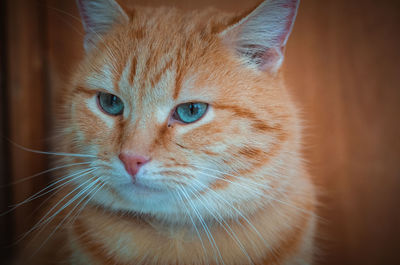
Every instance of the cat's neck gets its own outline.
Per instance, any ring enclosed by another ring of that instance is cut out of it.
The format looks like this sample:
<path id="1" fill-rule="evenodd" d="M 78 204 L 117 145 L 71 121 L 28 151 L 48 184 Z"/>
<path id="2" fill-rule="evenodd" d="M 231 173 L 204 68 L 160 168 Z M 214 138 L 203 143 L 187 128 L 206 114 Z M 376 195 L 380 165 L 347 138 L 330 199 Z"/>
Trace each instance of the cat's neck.
<path id="1" fill-rule="evenodd" d="M 282 248 L 297 252 L 305 235 L 313 229 L 311 221 L 314 217 L 312 204 L 302 205 L 302 211 L 290 205 L 283 205 L 278 209 L 267 206 L 261 209 L 255 214 L 234 220 L 226 220 L 222 222 L 213 222 L 201 223 L 197 226 L 177 225 L 166 223 L 146 215 L 119 215 L 113 214 L 96 207 L 88 207 L 71 228 L 71 234 L 76 240 L 71 240 L 77 249 L 84 247 L 86 250 L 105 249 L 115 257 L 115 264 L 131 263 L 144 257 L 154 257 L 163 255 L 162 260 L 168 260 L 170 264 L 192 264 L 194 260 L 204 259 L 204 264 L 216 264 L 215 258 L 223 257 L 225 264 L 272 264 L 281 258 L 278 254 Z M 94 251 L 85 251 L 89 255 L 94 255 L 89 259 L 97 259 Z M 253 257 L 251 263 L 248 256 Z M 265 263 L 265 259 L 271 259 Z M 290 220 L 286 216 L 291 216 Z M 286 226 L 282 227 L 283 222 Z"/>

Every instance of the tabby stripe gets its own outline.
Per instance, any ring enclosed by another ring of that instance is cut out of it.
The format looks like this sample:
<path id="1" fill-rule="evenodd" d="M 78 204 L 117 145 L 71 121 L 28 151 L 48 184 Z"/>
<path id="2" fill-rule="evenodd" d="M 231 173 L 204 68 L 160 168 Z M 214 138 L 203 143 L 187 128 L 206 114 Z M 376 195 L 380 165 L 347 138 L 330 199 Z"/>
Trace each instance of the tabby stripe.
<path id="1" fill-rule="evenodd" d="M 131 71 L 129 76 L 129 80 L 128 81 L 130 85 L 133 85 L 135 76 L 136 76 L 137 59 L 136 56 L 133 56 L 131 64 Z"/>
<path id="2" fill-rule="evenodd" d="M 138 29 L 131 35 L 133 35 L 132 38 L 136 38 L 136 40 L 140 40 L 144 38 L 146 33 L 144 28 L 142 27 Z"/>
<path id="3" fill-rule="evenodd" d="M 85 87 L 81 86 L 76 86 L 78 87 L 75 87 L 73 94 L 78 93 L 82 93 L 87 95 L 88 96 L 92 96 L 98 92 L 92 89 L 89 89 Z"/>
<path id="4" fill-rule="evenodd" d="M 171 58 L 160 71 L 160 72 L 155 75 L 155 76 L 151 81 L 151 86 L 153 87 L 159 82 L 161 78 L 171 66 L 172 66 L 173 62 L 172 58 Z"/>
<path id="5" fill-rule="evenodd" d="M 213 108 L 217 109 L 226 110 L 231 112 L 236 116 L 247 119 L 252 121 L 252 125 L 254 129 L 264 132 L 264 131 L 279 130 L 281 129 L 279 125 L 274 127 L 269 125 L 263 121 L 257 118 L 256 114 L 250 110 L 242 107 L 231 105 L 227 105 L 215 104 L 214 103 Z"/>
<path id="6" fill-rule="evenodd" d="M 168 140 L 166 136 L 167 136 L 168 132 L 168 121 L 165 122 L 165 123 L 160 126 L 158 131 L 157 133 L 157 137 L 153 138 L 155 139 L 150 149 L 157 148 L 159 145 L 166 146 L 166 141 Z"/>
<path id="7" fill-rule="evenodd" d="M 263 155 L 264 153 L 264 151 L 260 149 L 254 147 L 250 147 L 246 146 L 239 149 L 238 154 L 242 156 L 244 156 L 250 159 L 255 159 Z"/>
<path id="8" fill-rule="evenodd" d="M 230 185 L 230 181 L 232 182 L 236 181 L 234 175 L 243 176 L 241 175 L 246 175 L 250 174 L 261 167 L 267 164 L 275 154 L 279 151 L 282 144 L 276 143 L 271 149 L 270 153 L 266 153 L 262 150 L 257 148 L 251 147 L 244 147 L 240 148 L 238 152 L 230 152 L 231 155 L 234 156 L 237 154 L 241 156 L 245 156 L 249 160 L 251 161 L 251 165 L 245 168 L 239 170 L 233 175 L 229 175 L 227 174 L 221 177 L 224 179 L 218 179 L 213 183 L 211 188 L 214 190 L 219 190 L 224 189 Z M 251 179 L 251 176 L 246 178 Z M 228 161 L 226 164 L 230 164 Z"/>
<path id="9" fill-rule="evenodd" d="M 154 55 L 154 51 L 150 51 L 150 53 L 147 59 L 144 67 L 145 71 L 144 70 L 144 75 L 142 78 L 142 90 L 146 85 L 146 81 L 148 80 L 150 72 L 151 73 L 153 72 L 149 70 L 152 69 L 153 69 L 155 64 L 156 64 L 156 60 L 157 58 L 155 54 Z"/>
<path id="10" fill-rule="evenodd" d="M 212 152 L 214 151 L 207 150 L 203 149 L 205 150 L 200 150 L 201 152 L 209 156 L 215 156 L 213 157 L 217 156 L 220 156 L 220 153 Z"/>
<path id="11" fill-rule="evenodd" d="M 194 176 L 188 174 L 177 171 L 167 170 L 159 172 L 162 176 L 163 175 L 173 177 L 184 177 L 189 178 Z"/>
<path id="12" fill-rule="evenodd" d="M 175 85 L 175 89 L 173 95 L 173 99 L 175 100 L 177 99 L 179 94 L 181 90 L 183 75 L 182 70 L 182 66 L 178 65 L 177 65 L 176 70 Z M 177 64 L 181 63 L 181 52 L 179 52 L 176 60 Z"/>

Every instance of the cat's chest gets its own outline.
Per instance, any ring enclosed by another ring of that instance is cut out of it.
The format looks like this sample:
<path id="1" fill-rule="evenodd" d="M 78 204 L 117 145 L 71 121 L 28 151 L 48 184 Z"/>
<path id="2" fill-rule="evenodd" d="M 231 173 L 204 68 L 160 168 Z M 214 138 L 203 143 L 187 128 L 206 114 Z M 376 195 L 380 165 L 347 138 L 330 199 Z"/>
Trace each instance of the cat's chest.
<path id="1" fill-rule="evenodd" d="M 161 226 L 135 220 L 123 219 L 110 215 L 98 215 L 95 210 L 85 214 L 85 218 L 78 220 L 71 228 L 69 241 L 72 249 L 72 259 L 76 261 L 85 261 L 81 264 L 161 264 L 166 265 L 171 264 L 223 264 L 238 265 L 253 264 L 258 265 L 267 264 L 285 264 L 279 261 L 279 256 L 271 251 L 287 238 L 291 245 L 285 243 L 286 252 L 292 251 L 297 248 L 298 240 L 303 237 L 304 231 L 298 229 L 292 233 L 279 233 L 268 231 L 265 227 L 274 227 L 271 222 L 268 226 L 268 221 L 261 217 L 239 222 L 228 222 L 212 225 L 204 223 L 200 223 L 190 229 L 186 227 L 162 228 Z M 274 219 L 269 216 L 270 221 Z"/>

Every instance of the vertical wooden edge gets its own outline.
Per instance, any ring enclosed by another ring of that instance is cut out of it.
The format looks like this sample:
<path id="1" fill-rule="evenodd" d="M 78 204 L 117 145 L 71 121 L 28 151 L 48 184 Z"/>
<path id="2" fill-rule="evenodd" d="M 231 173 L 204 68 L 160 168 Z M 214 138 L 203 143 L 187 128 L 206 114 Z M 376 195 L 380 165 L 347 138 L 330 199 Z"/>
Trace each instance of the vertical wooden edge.
<path id="1" fill-rule="evenodd" d="M 6 211 L 11 203 L 11 190 L 4 186 L 11 181 L 10 171 L 7 165 L 9 165 L 9 146 L 6 139 L 9 135 L 7 104 L 7 97 L 8 99 L 7 88 L 8 82 L 7 78 L 8 74 L 7 69 L 7 57 L 8 53 L 6 35 L 7 37 L 7 20 L 6 1 L 0 1 L 0 214 Z M 13 221 L 12 214 L 8 214 L 0 217 L 0 263 L 5 264 L 11 258 L 13 251 L 9 247 L 11 244 L 13 236 L 12 232 L 13 230 Z"/>
<path id="2" fill-rule="evenodd" d="M 49 10 L 49 0 L 38 0 L 39 3 L 38 8 L 38 12 L 40 19 L 39 21 L 41 54 L 43 59 L 43 68 L 42 75 L 44 94 L 44 101 L 47 102 L 44 113 L 44 122 L 45 136 L 48 137 L 53 128 L 53 119 L 52 115 L 53 111 L 53 107 L 52 87 L 50 75 L 51 73 L 49 65 L 50 65 L 49 60 L 49 28 L 48 30 L 49 20 L 48 14 Z M 45 140 L 44 144 L 44 148 L 48 151 L 51 147 L 51 143 Z M 47 158 L 47 163 L 49 162 Z"/>
<path id="3" fill-rule="evenodd" d="M 6 33 L 5 38 L 7 58 L 6 62 L 7 74 L 6 100 L 8 104 L 4 106 L 7 116 L 8 138 L 18 144 L 32 149 L 46 150 L 48 104 L 48 92 L 46 48 L 46 0 L 29 1 L 17 0 L 2 1 L 3 9 L 8 15 L 5 22 Z M 8 184 L 42 171 L 48 168 L 48 157 L 25 151 L 12 144 L 8 144 L 6 155 L 9 160 L 7 164 L 9 175 Z M 12 242 L 31 228 L 35 220 L 33 212 L 41 201 L 37 199 L 32 202 L 16 209 L 9 218 L 14 226 L 8 229 L 13 232 Z M 39 176 L 32 179 L 8 187 L 11 205 L 22 201 L 44 187 L 48 176 Z M 21 248 L 24 244 L 24 242 L 17 244 L 14 249 Z"/>

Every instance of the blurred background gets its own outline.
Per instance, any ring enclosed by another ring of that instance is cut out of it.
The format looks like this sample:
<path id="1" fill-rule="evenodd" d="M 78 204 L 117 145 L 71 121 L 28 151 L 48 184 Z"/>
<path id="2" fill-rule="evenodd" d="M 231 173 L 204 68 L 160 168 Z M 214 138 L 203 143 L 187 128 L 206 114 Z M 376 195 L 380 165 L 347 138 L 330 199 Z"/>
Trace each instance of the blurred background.
<path id="1" fill-rule="evenodd" d="M 316 264 L 333 265 L 357 265 L 400 264 L 400 0 L 302 0 L 293 32 L 288 44 L 284 69 L 288 87 L 302 110 L 306 123 L 304 154 L 308 160 L 311 173 L 320 190 L 320 215 L 324 221 L 319 224 L 318 243 L 320 250 Z M 74 0 L 0 0 L 0 9 L 0 213 L 9 209 L 9 205 L 22 201 L 45 186 L 50 176 L 45 175 L 12 185 L 8 184 L 49 168 L 49 156 L 30 153 L 15 147 L 8 139 L 24 146 L 40 150 L 51 150 L 49 143 L 56 99 L 60 90 L 82 55 L 82 30 Z M 15 240 L 33 225 L 34 217 L 33 211 L 41 201 L 37 200 L 0 217 L 0 264 L 12 255 Z M 244 10 L 261 1 L 219 0 L 165 0 L 133 1 L 130 2 L 149 5 L 173 5 L 188 9 L 199 8 L 210 5 L 228 10 Z"/>

